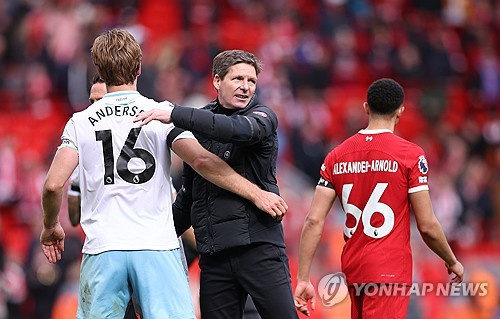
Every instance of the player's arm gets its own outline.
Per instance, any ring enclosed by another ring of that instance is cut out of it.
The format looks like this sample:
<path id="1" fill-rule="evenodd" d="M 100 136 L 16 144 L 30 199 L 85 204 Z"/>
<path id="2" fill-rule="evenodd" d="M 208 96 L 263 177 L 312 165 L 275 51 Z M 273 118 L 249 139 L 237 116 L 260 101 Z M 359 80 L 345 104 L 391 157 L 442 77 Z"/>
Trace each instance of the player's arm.
<path id="1" fill-rule="evenodd" d="M 277 117 L 273 111 L 267 107 L 263 106 L 257 106 L 249 115 L 239 115 L 229 116 L 222 114 L 215 114 L 209 110 L 193 108 L 189 107 L 175 106 L 171 113 L 172 123 L 176 126 L 224 143 L 234 143 L 251 145 L 258 142 L 274 133 L 277 129 L 278 123 Z"/>
<path id="2" fill-rule="evenodd" d="M 236 172 L 224 161 L 201 146 L 195 139 L 187 138 L 182 138 L 175 140 L 172 144 L 172 150 L 184 161 L 200 174 L 204 178 L 216 185 L 251 201 L 261 210 L 269 214 L 275 218 L 281 218 L 286 213 L 288 206 L 281 197 L 273 193 L 261 190 L 258 186 L 252 183 Z"/>
<path id="3" fill-rule="evenodd" d="M 174 203 L 172 206 L 174 223 L 177 235 L 178 236 L 182 235 L 190 228 L 191 224 L 191 220 L 192 194 L 193 170 L 190 166 L 183 162 L 183 169 L 182 178 L 183 184 L 177 195 Z"/>
<path id="4" fill-rule="evenodd" d="M 189 227 L 182 235 L 182 239 L 184 239 L 187 244 L 194 249 L 196 249 L 196 242 L 195 235 L 193 227 Z"/>
<path id="5" fill-rule="evenodd" d="M 80 222 L 81 208 L 81 197 L 79 196 L 72 195 L 68 195 L 68 209 L 69 219 L 72 226 L 74 227 L 78 226 L 79 222 Z"/>
<path id="6" fill-rule="evenodd" d="M 426 245 L 442 259 L 445 261 L 449 273 L 454 273 L 455 275 L 451 282 L 460 283 L 463 279 L 464 269 L 461 263 L 457 259 L 447 241 L 446 237 L 440 224 L 434 213 L 429 193 L 427 190 L 421 191 L 409 194 L 410 203 L 413 209 L 418 229 Z"/>
<path id="7" fill-rule="evenodd" d="M 309 212 L 306 217 L 302 230 L 299 249 L 299 258 L 298 281 L 294 297 L 296 309 L 310 317 L 310 312 L 308 308 L 308 302 L 311 301 L 311 309 L 315 310 L 315 295 L 314 288 L 310 280 L 310 271 L 313 259 L 321 237 L 325 220 L 336 198 L 336 192 L 332 188 L 318 185 L 315 191 Z"/>
<path id="8" fill-rule="evenodd" d="M 77 169 L 71 174 L 71 181 L 70 186 L 68 192 L 68 213 L 70 222 L 73 227 L 75 227 L 80 223 L 81 211 L 81 199 L 79 181 L 78 175 L 79 173 Z"/>
<path id="9" fill-rule="evenodd" d="M 65 234 L 59 222 L 59 212 L 61 205 L 64 186 L 71 174 L 78 164 L 78 155 L 76 151 L 69 147 L 61 147 L 57 152 L 50 167 L 43 186 L 42 193 L 43 227 L 40 239 L 42 250 L 50 263 L 54 263 L 61 259 L 61 253 L 64 249 L 64 240 Z"/>
<path id="10" fill-rule="evenodd" d="M 187 130 L 224 143 L 235 143 L 251 145 L 258 142 L 272 134 L 276 131 L 278 124 L 277 116 L 272 110 L 264 106 L 258 106 L 249 115 L 241 115 L 229 116 L 222 114 L 215 114 L 209 110 L 186 107 L 176 105 L 174 108 L 160 109 L 154 109 L 138 114 L 133 122 L 141 121 L 143 126 L 153 120 L 157 120 L 163 123 L 172 123 L 177 127 Z"/>

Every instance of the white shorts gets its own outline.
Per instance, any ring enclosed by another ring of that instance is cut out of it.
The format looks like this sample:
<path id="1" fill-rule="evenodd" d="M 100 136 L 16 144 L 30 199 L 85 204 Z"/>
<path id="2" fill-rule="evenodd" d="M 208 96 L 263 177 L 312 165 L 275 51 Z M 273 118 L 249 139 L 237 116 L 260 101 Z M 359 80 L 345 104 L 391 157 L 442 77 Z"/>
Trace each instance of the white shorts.
<path id="1" fill-rule="evenodd" d="M 80 278 L 80 286 L 77 319 L 96 318 L 113 318 L 122 319 L 131 296 L 132 290 L 142 309 L 143 318 L 152 319 L 179 318 L 194 319 L 195 315 L 193 304 L 191 297 L 186 274 L 182 264 L 179 249 L 163 251 L 148 250 L 136 251 L 110 251 L 95 255 L 83 254 Z"/>

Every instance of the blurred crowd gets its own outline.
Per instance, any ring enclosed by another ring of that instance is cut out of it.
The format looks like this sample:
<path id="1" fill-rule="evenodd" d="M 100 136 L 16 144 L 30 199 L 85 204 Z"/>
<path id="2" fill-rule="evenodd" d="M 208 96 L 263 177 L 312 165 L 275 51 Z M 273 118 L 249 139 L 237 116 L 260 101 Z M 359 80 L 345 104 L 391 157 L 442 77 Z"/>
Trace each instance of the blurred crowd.
<path id="1" fill-rule="evenodd" d="M 40 190 L 50 162 L 58 145 L 63 126 L 72 113 L 88 106 L 88 87 L 95 70 L 90 59 L 90 51 L 94 38 L 104 30 L 114 27 L 127 28 L 142 45 L 144 57 L 138 88 L 145 96 L 199 108 L 216 96 L 211 80 L 211 59 L 221 50 L 237 48 L 253 52 L 263 61 L 264 69 L 259 78 L 257 94 L 260 101 L 274 109 L 279 117 L 280 156 L 278 166 L 279 185 L 290 209 L 284 221 L 287 246 L 293 277 L 296 268 L 299 236 L 323 158 L 329 150 L 368 123 L 362 108 L 368 84 L 380 77 L 393 77 L 405 87 L 405 113 L 396 129 L 398 134 L 422 146 L 430 165 L 430 186 L 435 211 L 452 245 L 468 271 L 466 279 L 489 280 L 492 288 L 486 298 L 413 298 L 408 318 L 499 318 L 500 242 L 500 0 L 169 0 L 0 0 L 0 318 L 61 319 L 74 308 L 82 234 L 81 228 L 71 228 L 67 219 L 67 207 L 60 208 L 67 239 L 63 260 L 55 266 L 48 264 L 40 249 L 38 239 L 41 226 Z M 339 257 L 343 242 L 341 228 L 344 221 L 337 205 L 331 212 L 313 272 L 319 277 L 340 270 Z M 420 281 L 447 281 L 445 269 L 423 246 L 422 239 L 412 238 L 415 258 L 414 278 Z M 318 310 L 314 315 L 318 318 L 329 318 L 334 311 L 343 319 L 341 306 L 336 309 Z"/>

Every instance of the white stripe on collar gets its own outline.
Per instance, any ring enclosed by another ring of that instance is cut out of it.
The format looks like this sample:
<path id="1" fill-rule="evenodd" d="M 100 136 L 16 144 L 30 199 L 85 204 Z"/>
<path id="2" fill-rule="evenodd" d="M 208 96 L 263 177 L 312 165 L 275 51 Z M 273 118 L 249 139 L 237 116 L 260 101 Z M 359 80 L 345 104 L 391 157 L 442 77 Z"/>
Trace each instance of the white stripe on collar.
<path id="1" fill-rule="evenodd" d="M 358 132 L 358 133 L 363 134 L 373 134 L 388 133 L 392 133 L 394 132 L 388 129 L 381 129 L 371 130 L 363 129 Z"/>

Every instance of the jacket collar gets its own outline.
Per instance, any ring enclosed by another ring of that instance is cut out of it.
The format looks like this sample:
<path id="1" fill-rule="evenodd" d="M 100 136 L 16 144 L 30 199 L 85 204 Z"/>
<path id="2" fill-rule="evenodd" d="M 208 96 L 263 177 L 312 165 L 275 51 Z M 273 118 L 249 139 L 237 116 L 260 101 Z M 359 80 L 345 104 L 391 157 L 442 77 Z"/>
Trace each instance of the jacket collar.
<path id="1" fill-rule="evenodd" d="M 254 94 L 254 95 L 247 105 L 246 106 L 246 107 L 240 110 L 236 110 L 233 114 L 236 114 L 243 113 L 250 109 L 256 105 L 258 104 L 256 97 L 256 94 Z M 206 108 L 213 111 L 214 110 L 220 105 L 218 98 L 216 98 L 208 104 L 207 104 Z"/>

